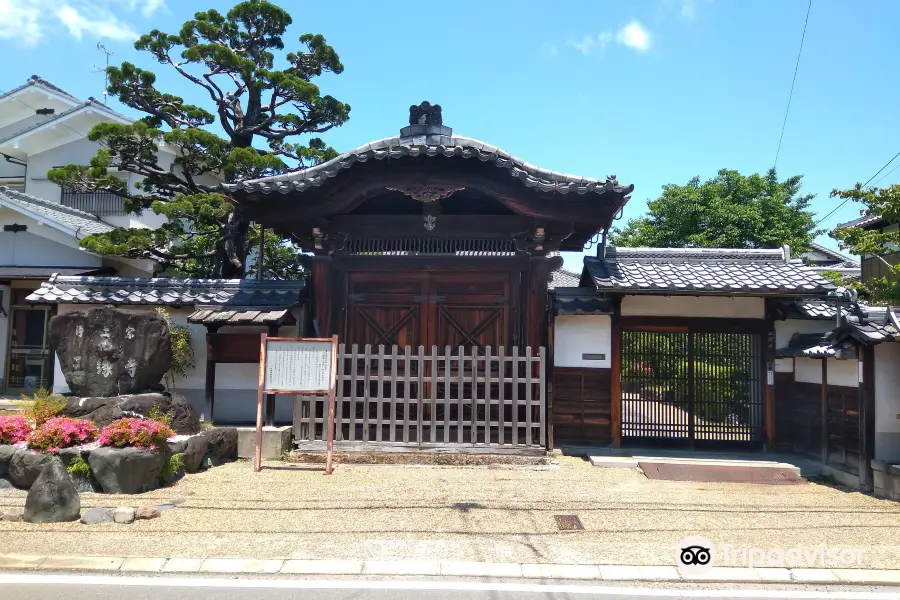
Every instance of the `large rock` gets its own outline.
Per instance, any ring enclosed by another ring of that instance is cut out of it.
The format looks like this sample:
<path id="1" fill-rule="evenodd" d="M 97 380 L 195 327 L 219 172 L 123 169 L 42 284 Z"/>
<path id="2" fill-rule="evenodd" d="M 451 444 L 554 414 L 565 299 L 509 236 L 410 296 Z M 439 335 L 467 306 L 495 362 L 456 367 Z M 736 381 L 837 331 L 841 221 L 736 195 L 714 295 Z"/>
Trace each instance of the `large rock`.
<path id="1" fill-rule="evenodd" d="M 18 449 L 11 445 L 0 445 L 0 478 L 6 475 L 8 471 L 8 467 L 12 457 Z"/>
<path id="2" fill-rule="evenodd" d="M 110 509 L 95 507 L 87 510 L 82 516 L 80 520 L 83 524 L 93 525 L 112 522 L 114 518 L 114 512 Z"/>
<path id="3" fill-rule="evenodd" d="M 232 427 L 225 427 L 223 428 L 215 428 L 203 435 L 207 438 L 208 446 L 206 454 L 213 465 L 217 465 L 237 459 L 238 431 Z"/>
<path id="4" fill-rule="evenodd" d="M 105 493 L 124 494 L 135 494 L 157 489 L 159 485 L 159 479 L 166 457 L 164 451 L 154 451 L 137 448 L 118 448 L 102 447 L 91 451 L 88 461 L 95 478 Z"/>
<path id="5" fill-rule="evenodd" d="M 56 458 L 50 454 L 37 452 L 26 449 L 20 449 L 15 452 L 10 460 L 8 477 L 16 487 L 23 489 L 30 489 L 41 473 L 44 467 L 49 462 Z"/>
<path id="6" fill-rule="evenodd" d="M 191 437 L 186 440 L 186 446 L 184 452 L 184 463 L 185 471 L 189 473 L 195 473 L 200 469 L 207 452 L 208 446 L 208 439 L 206 435 L 197 435 Z"/>
<path id="7" fill-rule="evenodd" d="M 56 351 L 63 374 L 71 392 L 76 395 L 88 397 L 107 397 L 141 392 L 159 383 L 171 366 L 172 356 L 168 325 L 159 315 L 151 311 L 128 313 L 109 306 L 85 312 L 71 312 L 51 318 L 49 336 L 51 348 Z"/>
<path id="8" fill-rule="evenodd" d="M 32 523 L 51 523 L 75 521 L 79 519 L 81 506 L 79 495 L 73 484 L 65 467 L 59 459 L 54 459 L 47 463 L 27 494 L 24 511 L 24 521 Z"/>
<path id="9" fill-rule="evenodd" d="M 200 431 L 199 416 L 194 408 L 181 396 L 172 396 L 162 393 L 146 393 L 142 394 L 132 394 L 106 398 L 69 398 L 66 406 L 61 414 L 68 417 L 89 419 L 101 428 L 121 418 L 130 417 L 147 418 L 154 406 L 162 413 L 168 413 L 171 418 L 171 427 L 178 434 L 190 435 Z"/>

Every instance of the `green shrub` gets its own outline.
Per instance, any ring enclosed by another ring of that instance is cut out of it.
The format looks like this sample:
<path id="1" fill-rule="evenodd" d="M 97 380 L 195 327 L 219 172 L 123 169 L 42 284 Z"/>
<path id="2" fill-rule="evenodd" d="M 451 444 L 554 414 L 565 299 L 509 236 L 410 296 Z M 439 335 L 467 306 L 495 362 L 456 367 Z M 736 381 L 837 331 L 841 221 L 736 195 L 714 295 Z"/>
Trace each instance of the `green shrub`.
<path id="1" fill-rule="evenodd" d="M 171 427 L 172 415 L 171 411 L 163 412 L 159 405 L 153 405 L 150 410 L 146 419 L 157 422 L 167 427 Z"/>
<path id="2" fill-rule="evenodd" d="M 163 480 L 171 479 L 181 473 L 184 467 L 184 453 L 175 453 L 168 458 L 160 474 L 160 478 Z"/>
<path id="3" fill-rule="evenodd" d="M 166 321 L 168 326 L 172 353 L 172 363 L 169 371 L 165 376 L 166 387 L 171 391 L 175 389 L 175 377 L 186 377 L 188 371 L 195 366 L 194 355 L 190 338 L 190 331 L 186 326 L 172 324 L 171 317 L 165 308 L 157 307 L 157 314 Z"/>
<path id="4" fill-rule="evenodd" d="M 91 474 L 91 470 L 88 463 L 80 456 L 76 456 L 72 461 L 67 468 L 68 472 L 73 475 L 90 476 Z"/>
<path id="5" fill-rule="evenodd" d="M 40 427 L 43 423 L 49 419 L 57 416 L 67 406 L 67 401 L 62 395 L 54 394 L 43 388 L 39 388 L 32 397 L 22 394 L 20 403 L 27 418 L 33 423 L 35 427 Z"/>

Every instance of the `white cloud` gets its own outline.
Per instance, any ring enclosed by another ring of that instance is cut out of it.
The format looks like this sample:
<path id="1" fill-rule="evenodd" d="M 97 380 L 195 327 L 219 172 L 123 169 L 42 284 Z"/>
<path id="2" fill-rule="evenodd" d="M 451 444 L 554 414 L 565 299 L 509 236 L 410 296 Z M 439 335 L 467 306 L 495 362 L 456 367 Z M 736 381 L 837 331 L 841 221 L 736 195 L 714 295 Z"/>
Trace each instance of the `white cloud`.
<path id="1" fill-rule="evenodd" d="M 595 36 L 586 35 L 577 41 L 570 41 L 568 45 L 577 49 L 584 55 L 592 54 L 596 49 L 602 54 L 613 41 L 619 45 L 627 47 L 639 52 L 646 52 L 652 47 L 651 35 L 647 28 L 635 19 L 627 24 L 614 32 L 612 29 L 608 29 Z"/>
<path id="2" fill-rule="evenodd" d="M 633 49 L 639 52 L 645 52 L 649 50 L 652 44 L 650 32 L 641 23 L 636 20 L 632 21 L 619 30 L 616 34 L 616 41 L 620 44 Z"/>
<path id="3" fill-rule="evenodd" d="M 96 37 L 115 40 L 135 40 L 139 35 L 128 26 L 111 14 L 104 14 L 104 11 L 91 11 L 87 16 L 75 8 L 69 5 L 64 5 L 56 11 L 57 18 L 68 30 L 71 35 L 80 41 L 85 33 Z"/>
<path id="4" fill-rule="evenodd" d="M 121 41 L 129 41 L 137 38 L 135 27 L 127 20 L 136 16 L 150 17 L 166 8 L 166 0 L 0 0 L 0 40 L 14 41 L 21 45 L 32 46 L 46 39 L 61 29 L 76 39 L 90 38 L 95 40 L 106 39 Z"/>

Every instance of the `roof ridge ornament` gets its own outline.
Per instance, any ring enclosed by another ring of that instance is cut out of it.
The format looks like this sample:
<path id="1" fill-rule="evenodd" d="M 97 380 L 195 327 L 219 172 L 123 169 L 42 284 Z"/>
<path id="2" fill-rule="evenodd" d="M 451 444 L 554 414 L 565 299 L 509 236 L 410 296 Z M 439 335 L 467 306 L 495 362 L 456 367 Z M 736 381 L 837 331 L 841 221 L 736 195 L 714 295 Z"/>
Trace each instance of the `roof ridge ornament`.
<path id="1" fill-rule="evenodd" d="M 410 110 L 409 125 L 442 125 L 442 110 L 441 106 L 437 104 L 433 105 L 428 101 L 424 101 L 417 105 L 411 105 Z"/>
<path id="2" fill-rule="evenodd" d="M 397 191 L 413 199 L 423 203 L 431 203 L 447 197 L 466 188 L 464 186 L 426 185 L 411 185 L 399 187 L 387 186 L 386 189 L 393 191 Z"/>

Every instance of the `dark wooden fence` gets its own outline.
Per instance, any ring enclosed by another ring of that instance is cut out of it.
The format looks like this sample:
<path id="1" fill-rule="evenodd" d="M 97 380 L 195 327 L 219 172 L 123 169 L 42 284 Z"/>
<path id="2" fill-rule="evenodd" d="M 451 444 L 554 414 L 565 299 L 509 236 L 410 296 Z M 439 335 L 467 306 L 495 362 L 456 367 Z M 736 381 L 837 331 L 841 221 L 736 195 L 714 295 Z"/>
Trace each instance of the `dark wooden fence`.
<path id="1" fill-rule="evenodd" d="M 546 349 L 493 348 L 431 348 L 351 346 L 340 344 L 336 389 L 335 450 L 374 450 L 397 449 L 433 451 L 542 451 L 546 446 Z M 294 410 L 295 439 L 302 449 L 324 448 L 327 401 L 323 397 L 297 396 Z"/>

